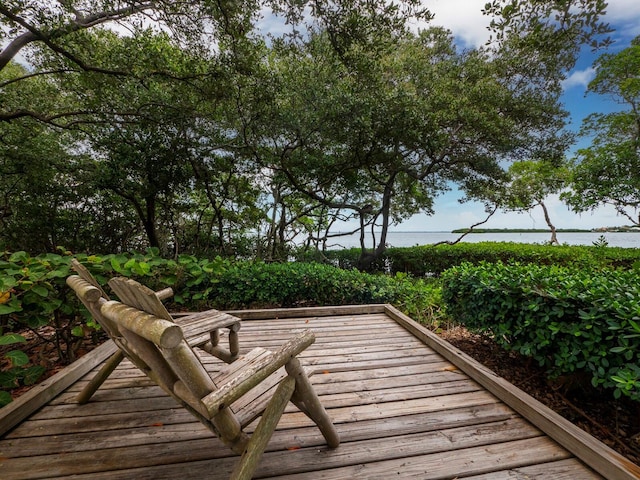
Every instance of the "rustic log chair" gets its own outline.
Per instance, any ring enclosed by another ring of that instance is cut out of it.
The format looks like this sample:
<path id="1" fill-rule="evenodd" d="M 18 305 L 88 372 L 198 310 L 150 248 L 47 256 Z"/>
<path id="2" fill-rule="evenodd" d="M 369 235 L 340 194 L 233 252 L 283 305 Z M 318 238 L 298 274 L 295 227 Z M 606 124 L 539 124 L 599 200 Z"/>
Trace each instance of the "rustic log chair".
<path id="1" fill-rule="evenodd" d="M 157 303 L 155 308 L 160 317 L 169 319 L 188 329 L 190 334 L 188 338 L 190 345 L 207 345 L 209 352 L 227 363 L 233 362 L 238 356 L 239 350 L 238 331 L 241 325 L 240 320 L 236 317 L 214 310 L 188 315 L 170 315 L 162 305 L 161 300 L 171 297 L 173 293 L 172 289 L 168 288 L 155 292 L 138 283 L 136 288 L 140 291 L 139 296 L 143 298 L 153 296 Z M 76 401 L 81 404 L 87 403 L 99 388 L 124 358 L 123 352 L 119 350 L 105 362 L 97 373 L 77 396 Z M 109 297 L 86 267 L 77 260 L 72 258 L 71 265 L 77 276 L 70 276 L 67 280 L 68 285 L 78 293 L 78 289 L 82 289 L 90 285 L 94 287 L 99 291 L 101 298 L 110 301 Z M 94 318 L 102 327 L 111 339 L 115 333 L 104 321 L 98 312 L 91 311 L 90 305 L 78 295 Z M 227 328 L 229 332 L 229 349 L 222 348 L 219 344 L 220 336 L 218 331 L 222 328 Z M 124 289 L 120 288 L 120 292 L 113 290 L 118 295 L 123 294 L 131 301 Z"/>
<path id="2" fill-rule="evenodd" d="M 196 417 L 235 452 L 242 455 L 231 476 L 232 479 L 249 479 L 255 470 L 263 452 L 288 402 L 291 401 L 315 423 L 331 448 L 339 446 L 339 436 L 296 356 L 315 341 L 312 331 L 306 330 L 285 343 L 281 348 L 273 352 L 257 347 L 212 376 L 207 372 L 198 356 L 186 340 L 181 328 L 168 318 L 155 315 L 143 309 L 104 299 L 96 288 L 84 282 L 76 291 L 89 308 L 113 333 L 114 341 L 130 360 Z M 132 296 L 136 296 L 136 282 L 119 278 L 110 280 L 110 286 L 119 294 L 128 287 Z M 261 415 L 263 415 L 250 437 L 243 428 Z M 158 305 L 149 305 L 147 310 L 152 310 Z"/>

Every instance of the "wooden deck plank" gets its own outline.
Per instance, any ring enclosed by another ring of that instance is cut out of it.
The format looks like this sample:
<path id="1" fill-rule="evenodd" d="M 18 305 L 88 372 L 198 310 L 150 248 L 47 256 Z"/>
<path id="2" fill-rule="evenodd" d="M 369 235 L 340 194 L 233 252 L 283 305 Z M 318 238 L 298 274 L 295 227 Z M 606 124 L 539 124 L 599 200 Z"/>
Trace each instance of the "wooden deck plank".
<path id="1" fill-rule="evenodd" d="M 305 480 L 309 479 L 342 480 L 349 478 L 357 478 L 373 480 L 386 480 L 393 478 L 428 480 L 462 478 L 470 473 L 495 471 L 497 466 L 516 468 L 536 463 L 546 463 L 566 458 L 569 453 L 558 449 L 556 444 L 545 437 L 538 437 L 530 439 L 520 440 L 487 446 L 479 446 L 456 451 L 454 456 L 449 451 L 371 463 L 367 463 L 316 472 L 290 474 L 268 477 L 274 480 Z"/>
<path id="2" fill-rule="evenodd" d="M 197 421 L 157 426 L 147 426 L 95 432 L 70 433 L 55 435 L 39 444 L 35 443 L 31 437 L 14 438 L 9 441 L 0 440 L 0 450 L 3 456 L 13 458 L 55 454 L 61 452 L 102 450 L 116 445 L 123 447 L 138 445 L 150 445 L 158 443 L 177 443 L 188 440 L 211 438 L 211 433 Z M 435 412 L 397 417 L 389 419 L 361 421 L 356 424 L 345 424 L 337 426 L 343 442 L 369 439 L 374 437 L 381 438 L 467 426 L 504 421 L 515 418 L 513 411 L 500 404 L 489 404 L 448 410 L 444 412 Z M 298 447 L 322 446 L 324 442 L 315 427 L 301 427 L 295 429 L 295 440 Z M 290 431 L 280 429 L 274 436 L 269 448 L 276 450 L 291 443 Z"/>
<path id="3" fill-rule="evenodd" d="M 33 388 L 22 396 L 20 400 L 3 407 L 0 411 L 0 436 L 8 431 L 44 404 L 63 391 L 97 365 L 111 356 L 118 348 L 111 342 L 107 342 L 83 357 L 72 365 Z"/>
<path id="4" fill-rule="evenodd" d="M 580 462 L 575 459 L 566 459 L 548 463 L 510 469 L 486 474 L 463 477 L 466 480 L 566 480 L 591 480 L 602 479 L 602 477 L 594 472 L 581 468 Z"/>
<path id="5" fill-rule="evenodd" d="M 342 448 L 334 450 L 319 446 L 291 449 L 290 439 L 276 438 L 260 465 L 256 476 L 265 477 L 281 474 L 285 465 L 288 474 L 307 472 L 310 466 L 315 470 L 382 461 L 394 458 L 403 458 L 443 451 L 452 451 L 485 445 L 489 445 L 540 436 L 540 432 L 520 419 L 512 419 L 503 422 L 441 430 L 433 432 L 399 435 L 381 440 L 377 438 L 346 442 Z M 107 470 L 125 470 L 160 465 L 170 465 L 177 462 L 225 459 L 216 463 L 216 473 L 208 478 L 226 478 L 237 458 L 231 454 L 225 446 L 210 437 L 197 440 L 182 440 L 180 449 L 176 449 L 172 443 L 156 444 L 151 450 L 147 445 L 110 448 L 88 452 L 77 452 L 24 458 L 11 464 L 3 473 L 14 479 L 16 475 L 31 479 L 81 473 L 92 473 Z M 152 450 L 154 458 L 147 458 Z M 162 478 L 168 478 L 165 471 Z"/>
<path id="6" fill-rule="evenodd" d="M 634 464 L 624 457 L 556 413 L 470 357 L 430 332 L 394 308 L 388 307 L 389 315 L 440 354 L 520 413 L 554 439 L 570 450 L 583 461 L 599 473 L 606 474 L 607 478 L 624 480 L 640 478 L 640 466 Z"/>
<path id="7" fill-rule="evenodd" d="M 256 346 L 275 348 L 296 332 L 309 328 L 315 332 L 317 341 L 301 356 L 302 363 L 316 373 L 310 378 L 343 440 L 338 450 L 329 450 L 313 422 L 291 405 L 287 406 L 258 469 L 256 478 L 310 479 L 441 478 L 508 479 L 512 478 L 602 479 L 580 461 L 488 391 L 474 375 L 469 376 L 440 351 L 440 345 L 426 345 L 421 331 L 415 331 L 384 306 L 344 307 L 233 313 L 245 319 L 239 334 L 242 353 Z M 142 375 L 135 367 L 125 360 L 86 406 L 75 404 L 75 395 L 96 371 L 97 367 L 0 439 L 0 475 L 4 478 L 170 479 L 183 477 L 225 479 L 238 458 L 202 425 Z M 225 364 L 206 355 L 203 362 L 209 372 L 218 372 Z"/>
<path id="8" fill-rule="evenodd" d="M 302 464 L 295 458 L 301 451 L 286 452 L 290 458 L 283 467 L 296 472 L 275 476 L 263 476 L 259 467 L 254 478 L 277 480 L 309 480 L 322 479 L 329 480 L 362 479 L 387 480 L 391 478 L 411 478 L 423 480 L 463 478 L 466 472 L 494 471 L 497 465 L 509 465 L 514 469 L 536 462 L 550 464 L 566 457 L 567 453 L 557 449 L 556 445 L 545 437 L 534 438 L 503 443 L 492 446 L 480 446 L 457 450 L 452 458 L 452 452 L 440 452 L 412 457 L 352 465 L 326 470 L 316 470 L 315 464 Z M 173 479 L 179 477 L 188 471 L 190 477 L 195 478 L 227 479 L 233 464 L 232 457 L 210 461 L 191 462 L 178 465 L 168 465 L 85 475 L 74 476 L 75 479 L 116 480 L 124 479 L 155 480 Z M 316 449 L 316 455 L 322 455 L 324 451 Z M 309 470 L 303 473 L 299 470 Z M 580 475 L 579 465 L 577 472 Z"/>

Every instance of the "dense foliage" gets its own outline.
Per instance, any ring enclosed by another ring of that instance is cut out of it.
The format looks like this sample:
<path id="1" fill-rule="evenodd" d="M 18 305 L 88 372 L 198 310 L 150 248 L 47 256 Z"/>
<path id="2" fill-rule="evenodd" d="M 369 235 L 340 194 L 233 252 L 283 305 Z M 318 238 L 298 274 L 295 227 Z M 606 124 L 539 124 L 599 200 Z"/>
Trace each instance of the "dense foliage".
<path id="1" fill-rule="evenodd" d="M 287 260 L 295 238 L 321 250 L 334 223 L 350 219 L 363 234 L 359 266 L 366 267 L 384 251 L 389 227 L 417 213 L 432 213 L 435 197 L 455 186 L 466 199 L 480 200 L 495 210 L 507 165 L 513 161 L 559 162 L 573 137 L 564 129 L 567 117 L 560 99 L 563 83 L 585 41 L 597 40 L 608 30 L 600 18 L 607 4 L 601 0 L 535 1 L 496 0 L 483 5 L 495 36 L 489 44 L 462 50 L 448 31 L 428 24 L 431 16 L 420 0 L 337 0 L 332 2 L 268 0 L 225 2 L 198 0 L 192 2 L 87 0 L 79 3 L 38 0 L 6 0 L 0 3 L 0 249 L 53 253 L 59 244 L 76 251 L 117 252 L 158 248 L 166 257 L 185 253 L 205 257 L 233 255 L 244 258 Z"/>
<path id="2" fill-rule="evenodd" d="M 151 249 L 143 254 L 113 254 L 102 256 L 75 255 L 103 285 L 109 278 L 120 275 L 135 278 L 157 291 L 170 285 L 176 294 L 168 301 L 170 310 L 195 311 L 208 308 L 239 309 L 254 307 L 275 307 L 379 303 L 393 303 L 415 318 L 437 322 L 439 318 L 439 289 L 427 282 L 415 281 L 404 275 L 393 277 L 369 274 L 318 264 L 243 262 L 235 263 L 218 257 L 210 260 L 184 255 L 168 260 L 159 256 L 157 250 Z M 0 378 L 0 404 L 8 402 L 6 389 L 35 383 L 45 370 L 42 366 L 30 364 L 28 355 L 20 349 L 27 336 L 39 338 L 39 342 L 53 344 L 62 362 L 74 361 L 81 338 L 92 337 L 99 342 L 99 328 L 81 305 L 65 282 L 70 270 L 71 253 L 45 254 L 33 257 L 24 252 L 3 253 L 0 259 L 0 350 L 2 354 Z"/>
<path id="3" fill-rule="evenodd" d="M 547 265 L 574 266 L 578 268 L 587 267 L 609 266 L 630 269 L 636 264 L 640 264 L 640 250 L 599 245 L 589 246 L 555 246 L 515 243 L 489 242 L 463 243 L 420 246 L 405 248 L 388 248 L 374 266 L 377 271 L 396 273 L 405 273 L 418 277 L 439 275 L 447 269 L 465 262 L 476 264 L 482 262 L 514 262 Z M 329 262 L 344 268 L 351 268 L 357 264 L 359 253 L 357 249 L 328 250 L 323 254 Z M 306 257 L 303 253 L 300 258 L 320 258 L 314 254 Z"/>
<path id="4" fill-rule="evenodd" d="M 169 2 L 90 0 L 78 3 L 37 0 L 7 0 L 0 3 L 0 250 L 11 251 L 0 258 L 0 352 L 4 354 L 0 388 L 34 382 L 42 372 L 19 348 L 27 334 L 55 344 L 59 357 L 71 362 L 81 336 L 96 335 L 95 327 L 66 287 L 70 254 L 57 246 L 109 255 L 77 255 L 100 281 L 115 275 L 135 276 L 152 288 L 174 287 L 173 307 L 186 309 L 380 302 L 393 302 L 415 318 L 438 318 L 439 292 L 430 281 L 409 278 L 433 276 L 462 261 L 513 260 L 535 264 L 632 266 L 636 254 L 610 249 L 458 245 L 385 250 L 388 228 L 417 213 L 432 214 L 435 197 L 454 187 L 468 200 L 484 201 L 489 215 L 501 207 L 523 209 L 544 205 L 543 197 L 562 188 L 554 179 L 572 140 L 561 101 L 562 84 L 585 43 L 597 47 L 609 28 L 600 21 L 607 4 L 601 0 L 531 1 L 493 0 L 483 6 L 491 20 L 492 40 L 486 46 L 460 49 L 449 31 L 427 25 L 432 16 L 419 0 L 337 0 L 333 2 L 264 0 Z M 607 127 L 596 141 L 594 156 L 627 160 L 625 171 L 637 172 L 637 137 L 629 120 L 603 117 L 594 122 Z M 344 219 L 355 223 L 362 236 L 358 251 L 324 252 L 332 227 Z M 605 92 L 618 84 L 617 64 L 632 60 L 604 57 L 592 90 Z M 302 258 L 329 259 L 339 265 L 242 262 L 238 259 L 287 260 L 303 249 Z M 392 277 L 355 272 L 352 267 L 395 273 Z M 634 193 L 625 192 L 626 207 L 638 207 Z M 507 165 L 522 161 L 508 178 Z M 509 200 L 506 190 L 521 192 Z M 632 374 L 622 368 L 616 378 Z M 426 21 L 420 32 L 411 27 Z M 146 254 L 123 253 L 148 249 Z"/>
<path id="5" fill-rule="evenodd" d="M 616 398 L 623 394 L 640 401 L 640 274 L 638 270 L 580 269 L 555 266 L 508 264 L 501 263 L 473 265 L 466 263 L 444 272 L 442 297 L 449 315 L 470 329 L 490 334 L 494 340 L 506 348 L 530 357 L 546 368 L 552 376 L 586 373 L 594 386 L 611 387 Z"/>
<path id="6" fill-rule="evenodd" d="M 602 205 L 612 206 L 618 214 L 629 220 L 632 225 L 640 226 L 640 80 L 638 73 L 640 69 L 640 35 L 632 41 L 630 46 L 615 54 L 604 54 L 595 63 L 596 76 L 589 84 L 589 92 L 612 98 L 621 107 L 612 112 L 591 114 L 583 123 L 583 133 L 592 137 L 591 145 L 578 151 L 571 183 L 572 189 L 564 194 L 565 201 L 577 212 L 592 210 Z"/>

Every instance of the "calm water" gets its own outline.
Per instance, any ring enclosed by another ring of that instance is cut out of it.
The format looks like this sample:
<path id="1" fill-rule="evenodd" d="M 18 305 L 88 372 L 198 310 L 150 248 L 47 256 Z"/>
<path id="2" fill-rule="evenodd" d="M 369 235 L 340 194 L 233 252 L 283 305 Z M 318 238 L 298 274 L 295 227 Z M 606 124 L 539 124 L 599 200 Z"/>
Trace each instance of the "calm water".
<path id="1" fill-rule="evenodd" d="M 610 247 L 640 248 L 640 233 L 602 232 L 586 232 L 584 233 L 558 233 L 557 237 L 560 244 L 575 245 L 592 245 L 603 235 Z M 431 244 L 443 241 L 454 241 L 461 235 L 444 232 L 389 232 L 387 239 L 388 246 L 397 247 L 406 247 Z M 509 242 L 542 244 L 549 241 L 551 233 L 480 233 L 467 235 L 462 241 L 471 243 L 484 242 Z M 329 243 L 330 248 L 350 248 L 359 246 L 359 234 L 337 238 Z M 367 246 L 371 248 L 371 237 L 367 236 Z"/>

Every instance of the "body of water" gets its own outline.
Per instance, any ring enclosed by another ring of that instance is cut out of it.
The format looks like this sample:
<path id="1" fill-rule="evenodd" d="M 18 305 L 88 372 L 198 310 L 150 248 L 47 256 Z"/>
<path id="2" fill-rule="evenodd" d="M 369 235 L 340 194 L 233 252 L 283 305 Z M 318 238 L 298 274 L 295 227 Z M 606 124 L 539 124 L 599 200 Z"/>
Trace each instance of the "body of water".
<path id="1" fill-rule="evenodd" d="M 557 237 L 560 244 L 573 245 L 585 245 L 590 246 L 599 240 L 601 236 L 605 238 L 609 247 L 640 248 L 640 233 L 634 232 L 559 232 Z M 432 244 L 444 241 L 455 241 L 461 235 L 447 232 L 388 232 L 387 243 L 389 247 L 407 247 Z M 461 242 L 475 243 L 480 242 L 515 242 L 520 243 L 543 244 L 550 240 L 550 233 L 523 232 L 521 233 L 473 233 L 464 237 Z M 333 249 L 359 247 L 359 234 L 335 238 L 328 242 L 329 248 Z M 371 247 L 371 236 L 367 235 L 367 247 Z"/>

